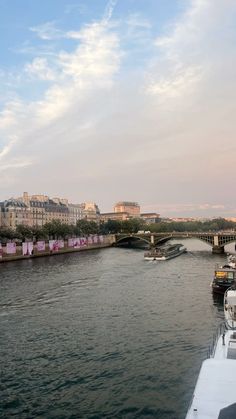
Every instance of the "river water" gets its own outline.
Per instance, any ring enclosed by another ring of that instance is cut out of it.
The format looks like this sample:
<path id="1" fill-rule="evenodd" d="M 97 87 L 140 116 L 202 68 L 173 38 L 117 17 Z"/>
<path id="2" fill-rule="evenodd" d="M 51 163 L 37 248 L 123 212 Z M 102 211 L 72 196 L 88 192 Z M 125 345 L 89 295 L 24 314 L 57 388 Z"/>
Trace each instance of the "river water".
<path id="1" fill-rule="evenodd" d="M 144 262 L 143 250 L 112 248 L 0 264 L 0 365 L 1 369 L 0 404 L 0 418 L 12 418 L 139 418 L 184 419 L 191 398 L 202 360 L 206 357 L 207 350 L 217 326 L 223 319 L 222 301 L 212 297 L 210 283 L 216 262 L 224 263 L 225 256 L 211 255 L 211 248 L 197 240 L 182 240 L 189 252 L 174 259 L 163 262 Z"/>

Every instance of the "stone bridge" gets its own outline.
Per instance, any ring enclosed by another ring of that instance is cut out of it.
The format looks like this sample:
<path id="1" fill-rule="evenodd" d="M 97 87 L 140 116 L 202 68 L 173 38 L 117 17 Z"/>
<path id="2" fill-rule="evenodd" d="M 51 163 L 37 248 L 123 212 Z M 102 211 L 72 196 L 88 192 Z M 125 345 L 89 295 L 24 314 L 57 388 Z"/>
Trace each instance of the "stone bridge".
<path id="1" fill-rule="evenodd" d="M 144 245 L 146 243 L 150 248 L 155 247 L 166 242 L 171 239 L 177 239 L 196 238 L 206 243 L 212 247 L 212 253 L 224 253 L 224 246 L 230 243 L 236 242 L 236 232 L 232 233 L 224 232 L 226 233 L 218 232 L 199 233 L 193 232 L 175 232 L 169 233 L 164 233 L 121 233 L 115 235 L 115 244 L 116 246 L 127 244 L 131 246 L 134 245 L 134 247 L 139 243 Z"/>

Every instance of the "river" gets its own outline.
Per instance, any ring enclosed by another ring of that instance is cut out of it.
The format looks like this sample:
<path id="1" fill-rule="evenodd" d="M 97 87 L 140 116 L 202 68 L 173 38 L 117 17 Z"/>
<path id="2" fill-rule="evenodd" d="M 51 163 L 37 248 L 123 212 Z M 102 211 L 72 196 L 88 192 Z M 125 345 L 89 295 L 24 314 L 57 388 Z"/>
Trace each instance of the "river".
<path id="1" fill-rule="evenodd" d="M 202 360 L 206 357 L 207 350 L 217 326 L 223 319 L 222 301 L 212 297 L 210 283 L 216 262 L 224 263 L 225 256 L 211 254 L 211 248 L 197 240 L 190 239 L 181 241 L 187 246 L 188 252 L 175 259 L 163 262 L 144 262 L 143 250 L 113 248 L 13 262 L 0 265 L 0 361 L 1 367 L 0 418 L 88 418 L 92 419 L 109 418 L 143 418 L 176 419 L 184 418 L 192 395 Z"/>

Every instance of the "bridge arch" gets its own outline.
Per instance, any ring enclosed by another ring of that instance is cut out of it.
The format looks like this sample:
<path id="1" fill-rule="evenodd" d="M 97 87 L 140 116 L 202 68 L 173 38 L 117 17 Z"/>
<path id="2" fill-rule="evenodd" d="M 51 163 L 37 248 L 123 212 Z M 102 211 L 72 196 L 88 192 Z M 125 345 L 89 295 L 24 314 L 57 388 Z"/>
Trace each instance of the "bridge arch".
<path id="1" fill-rule="evenodd" d="M 117 239 L 116 238 L 116 243 L 114 243 L 118 246 L 121 245 L 127 245 L 142 243 L 147 244 L 145 245 L 150 246 L 150 239 L 145 237 L 135 235 L 131 234 L 126 234 L 128 235 L 123 235 Z"/>

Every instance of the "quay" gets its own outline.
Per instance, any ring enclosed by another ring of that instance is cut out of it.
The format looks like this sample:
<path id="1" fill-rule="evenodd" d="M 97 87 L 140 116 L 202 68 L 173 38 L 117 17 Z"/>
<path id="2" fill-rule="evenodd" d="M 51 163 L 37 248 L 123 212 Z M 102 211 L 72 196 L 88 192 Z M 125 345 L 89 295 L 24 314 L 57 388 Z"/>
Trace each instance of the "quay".
<path id="1" fill-rule="evenodd" d="M 110 247 L 113 245 L 115 240 L 113 235 L 108 235 L 104 236 L 92 236 L 74 239 L 64 240 L 53 240 L 45 241 L 43 247 L 42 245 L 43 241 L 35 242 L 24 242 L 18 245 L 13 242 L 9 242 L 4 245 L 1 245 L 0 250 L 0 263 L 20 260 L 27 259 L 31 259 L 40 257 L 51 256 L 56 256 L 56 255 L 83 251 L 90 250 L 100 249 Z M 41 243 L 41 251 L 40 249 L 37 243 Z M 8 253 L 9 249 L 13 252 L 15 253 Z"/>

